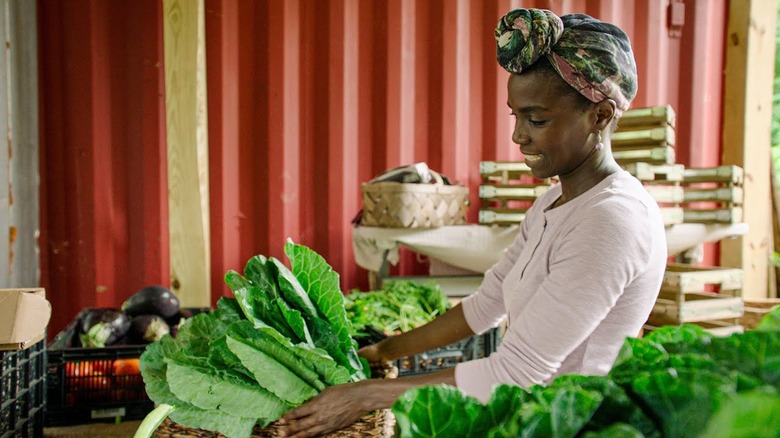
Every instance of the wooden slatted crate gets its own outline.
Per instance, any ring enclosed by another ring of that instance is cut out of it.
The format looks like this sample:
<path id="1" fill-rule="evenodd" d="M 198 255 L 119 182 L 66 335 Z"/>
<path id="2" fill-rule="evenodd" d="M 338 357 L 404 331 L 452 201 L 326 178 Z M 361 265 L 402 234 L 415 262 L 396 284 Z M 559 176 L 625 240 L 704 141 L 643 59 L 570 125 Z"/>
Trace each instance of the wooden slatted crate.
<path id="1" fill-rule="evenodd" d="M 659 165 L 671 165 L 675 163 L 675 114 L 670 105 L 659 106 L 633 109 L 626 111 L 620 119 L 618 127 L 611 137 L 611 143 L 613 155 L 618 163 L 623 166 L 633 163 L 643 163 Z"/>
<path id="2" fill-rule="evenodd" d="M 533 202 L 545 193 L 552 186 L 553 180 L 540 180 L 533 177 L 531 170 L 524 162 L 506 161 L 482 161 L 480 165 L 480 171 L 483 181 L 479 188 L 479 196 L 482 202 L 478 220 L 480 224 L 493 225 L 510 225 L 520 223 L 524 218 L 527 210 Z"/>
<path id="3" fill-rule="evenodd" d="M 700 267 L 682 264 L 670 263 L 667 267 L 660 292 L 647 323 L 646 329 L 650 330 L 665 325 L 697 324 L 714 333 L 724 334 L 742 331 L 743 327 L 738 323 L 744 312 L 744 303 L 742 298 L 743 274 L 742 269 L 713 267 Z"/>
<path id="4" fill-rule="evenodd" d="M 676 115 L 671 105 L 660 105 L 655 106 L 630 109 L 624 112 L 619 121 L 619 130 L 626 130 L 636 126 L 646 127 L 653 126 L 675 126 L 676 119 Z"/>
<path id="5" fill-rule="evenodd" d="M 685 168 L 682 164 L 655 164 L 640 162 L 628 163 L 622 167 L 642 182 L 656 182 L 671 183 L 683 181 Z"/>
<path id="6" fill-rule="evenodd" d="M 684 221 L 690 223 L 738 223 L 743 221 L 743 213 L 742 206 L 744 195 L 742 184 L 744 179 L 744 172 L 742 168 L 737 166 L 719 166 L 710 168 L 691 168 L 684 171 L 682 185 L 684 192 L 683 206 L 684 210 Z"/>

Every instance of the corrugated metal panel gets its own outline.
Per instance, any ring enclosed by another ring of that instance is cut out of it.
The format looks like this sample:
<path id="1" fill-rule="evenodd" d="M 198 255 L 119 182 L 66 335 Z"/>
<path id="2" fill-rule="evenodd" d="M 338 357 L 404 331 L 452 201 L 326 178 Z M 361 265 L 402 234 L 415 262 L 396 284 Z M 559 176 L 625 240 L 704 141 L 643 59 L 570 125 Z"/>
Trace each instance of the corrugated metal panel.
<path id="1" fill-rule="evenodd" d="M 342 276 L 343 288 L 367 287 L 366 273 L 353 264 L 350 221 L 360 208 L 360 183 L 390 167 L 420 161 L 471 187 L 471 200 L 476 206 L 479 160 L 519 160 L 519 150 L 511 141 L 511 119 L 506 108 L 505 83 L 507 75 L 495 64 L 493 30 L 499 17 L 513 7 L 542 7 L 558 13 L 583 12 L 622 26 L 633 40 L 640 73 L 640 91 L 634 106 L 672 104 L 677 112 L 677 162 L 702 166 L 719 164 L 720 110 L 726 0 L 689 0 L 682 3 L 685 14 L 681 35 L 670 35 L 670 0 L 485 1 L 481 0 L 267 0 L 261 1 L 205 0 L 209 119 L 213 298 L 227 291 L 221 279 L 227 269 L 241 269 L 248 256 L 259 253 L 280 257 L 283 243 L 289 237 L 320 252 Z M 96 28 L 105 21 L 97 7 L 88 15 L 58 14 L 59 9 L 85 7 L 41 0 L 44 35 L 41 45 L 48 73 L 42 78 L 42 90 L 49 98 L 43 127 L 49 169 L 65 164 L 70 171 L 49 176 L 49 187 L 75 181 L 92 188 L 110 178 L 92 173 L 100 180 L 78 179 L 79 169 L 96 165 L 65 158 L 85 145 L 98 156 L 104 144 L 98 134 L 81 137 L 61 130 L 63 123 L 80 118 L 89 129 L 106 118 L 92 106 L 80 107 L 75 100 L 55 97 L 86 88 L 94 102 L 112 98 L 99 92 L 118 93 L 115 79 L 91 73 L 85 83 L 66 65 L 83 45 L 100 47 L 102 38 L 120 38 L 108 32 L 77 33 L 75 27 Z M 94 253 L 86 257 L 98 273 L 115 265 L 141 263 L 164 283 L 167 260 L 138 249 L 131 238 L 125 249 L 106 258 Z M 52 250 L 62 240 L 54 236 L 68 232 L 50 218 L 48 279 L 54 290 L 85 274 L 86 267 L 56 263 Z M 128 100 L 119 114 L 152 134 L 165 130 L 159 110 L 138 120 L 137 116 L 152 104 L 138 101 L 132 92 L 119 94 Z M 52 217 L 70 212 L 95 213 L 95 199 L 64 194 L 58 202 L 49 197 L 47 208 Z M 130 67 L 122 72 L 142 95 L 159 91 L 160 75 L 145 75 Z M 107 127 L 112 150 L 136 158 L 132 142 L 112 142 L 111 138 L 130 135 L 130 130 L 115 123 Z M 99 69 L 103 63 L 131 63 L 132 52 L 112 51 L 110 58 L 88 52 L 86 62 Z M 138 21 L 124 28 L 130 40 L 135 34 L 146 41 L 159 35 L 159 18 L 152 18 L 153 32 L 143 31 L 148 22 Z M 120 223 L 127 234 L 156 237 L 166 227 L 135 222 Z M 120 216 L 133 217 L 127 210 L 133 196 L 115 196 L 107 201 Z M 412 254 L 406 254 L 398 271 L 404 274 L 425 271 Z M 162 135 L 151 135 L 139 144 L 153 151 L 165 147 Z M 78 231 L 92 240 L 113 238 L 95 229 Z M 158 192 L 165 184 L 158 171 L 146 191 Z M 114 284 L 128 287 L 135 281 L 122 276 Z M 129 3 L 117 2 L 113 8 L 131 9 Z M 143 53 L 159 56 L 150 45 Z M 144 2 L 146 10 L 153 10 L 153 2 Z M 476 223 L 475 207 L 468 218 Z M 78 294 L 95 294 L 86 287 Z"/>

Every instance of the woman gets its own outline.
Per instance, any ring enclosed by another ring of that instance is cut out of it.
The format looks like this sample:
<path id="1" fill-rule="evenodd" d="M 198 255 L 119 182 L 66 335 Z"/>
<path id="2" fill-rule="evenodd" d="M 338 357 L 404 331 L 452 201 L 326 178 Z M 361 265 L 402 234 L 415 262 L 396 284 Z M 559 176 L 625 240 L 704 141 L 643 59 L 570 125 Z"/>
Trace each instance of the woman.
<path id="1" fill-rule="evenodd" d="M 329 388 L 283 417 L 285 436 L 309 437 L 346 427 L 368 411 L 389 407 L 398 396 L 412 387 L 445 383 L 455 386 L 485 402 L 496 384 L 507 383 L 526 386 L 548 382 L 559 374 L 607 374 L 625 338 L 639 333 L 657 297 L 666 264 L 665 231 L 658 206 L 636 179 L 620 168 L 611 154 L 610 135 L 636 93 L 636 68 L 628 37 L 617 27 L 580 14 L 558 17 L 547 10 L 515 9 L 500 19 L 496 33 L 498 62 L 511 74 L 508 80 L 508 105 L 515 122 L 513 138 L 537 178 L 558 177 L 560 181 L 535 202 L 522 224 L 516 241 L 487 273 L 479 290 L 430 324 L 362 349 L 359 353 L 373 363 L 382 363 L 435 348 L 493 328 L 506 317 L 508 324 L 500 346 L 490 357 L 468 362 L 438 372 L 406 378 L 362 381 Z"/>

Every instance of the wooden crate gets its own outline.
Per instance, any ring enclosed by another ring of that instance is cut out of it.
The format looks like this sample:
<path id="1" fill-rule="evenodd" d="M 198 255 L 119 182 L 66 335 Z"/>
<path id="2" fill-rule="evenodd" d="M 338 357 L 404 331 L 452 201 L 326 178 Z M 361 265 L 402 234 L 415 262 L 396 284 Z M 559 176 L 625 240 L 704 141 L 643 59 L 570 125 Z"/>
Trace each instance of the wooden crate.
<path id="1" fill-rule="evenodd" d="M 659 145 L 661 146 L 619 147 L 617 148 L 613 147 L 613 155 L 617 163 L 622 166 L 632 163 L 641 162 L 660 165 L 669 165 L 675 163 L 675 152 L 673 147 L 665 145 Z"/>
<path id="2" fill-rule="evenodd" d="M 676 115 L 671 105 L 661 105 L 655 106 L 630 109 L 624 112 L 619 121 L 618 131 L 622 130 L 626 130 L 636 126 L 646 127 L 651 126 L 664 126 L 666 125 L 675 126 L 676 119 Z"/>
<path id="3" fill-rule="evenodd" d="M 611 144 L 613 148 L 619 148 L 643 145 L 664 146 L 673 146 L 675 143 L 675 132 L 673 126 L 668 125 L 662 126 L 639 127 L 627 129 L 617 129 L 611 136 Z"/>
<path id="4" fill-rule="evenodd" d="M 684 222 L 691 223 L 725 223 L 730 224 L 743 222 L 743 212 L 742 207 L 744 195 L 742 184 L 744 179 L 744 172 L 742 168 L 737 166 L 719 166 L 710 168 L 697 168 L 685 169 L 681 183 L 684 193 L 684 197 L 682 205 L 684 209 Z"/>
<path id="5" fill-rule="evenodd" d="M 756 299 L 745 300 L 744 305 L 744 313 L 738 322 L 747 329 L 754 329 L 768 313 L 780 306 L 780 298 L 767 298 L 762 300 Z"/>
<path id="6" fill-rule="evenodd" d="M 694 323 L 721 334 L 743 330 L 739 320 L 744 312 L 744 303 L 741 295 L 743 283 L 743 273 L 741 269 L 715 267 L 702 267 L 673 263 L 667 265 L 660 292 L 647 323 L 649 327 L 657 327 L 665 325 L 676 325 Z"/>
<path id="7" fill-rule="evenodd" d="M 485 182 L 490 181 L 504 183 L 515 180 L 519 180 L 523 176 L 532 177 L 531 169 L 523 162 L 517 161 L 482 161 L 480 164 L 480 174 Z"/>
<path id="8" fill-rule="evenodd" d="M 682 164 L 655 164 L 640 162 L 628 163 L 622 166 L 627 171 L 641 181 L 646 182 L 677 183 L 683 181 L 685 168 Z"/>
<path id="9" fill-rule="evenodd" d="M 514 161 L 482 161 L 480 165 L 480 172 L 483 182 L 479 188 L 479 194 L 482 204 L 479 214 L 478 223 L 489 225 L 510 225 L 520 223 L 525 217 L 525 213 L 534 201 L 544 194 L 553 185 L 553 180 L 549 179 L 541 180 L 533 177 L 531 170 L 524 162 Z"/>
<path id="10" fill-rule="evenodd" d="M 632 109 L 625 112 L 620 119 L 617 130 L 611 135 L 611 145 L 614 158 L 622 166 L 634 163 L 642 163 L 654 165 L 673 165 L 675 161 L 675 114 L 670 105 Z"/>
<path id="11" fill-rule="evenodd" d="M 743 280 L 744 274 L 742 269 L 734 268 L 693 266 L 691 265 L 675 263 L 668 263 L 666 269 L 662 285 L 661 290 L 671 292 L 682 294 L 711 292 L 712 287 L 717 288 L 720 292 L 741 291 L 743 284 Z"/>
<path id="12" fill-rule="evenodd" d="M 497 208 L 493 209 L 481 209 L 479 212 L 479 218 L 478 220 L 480 224 L 489 225 L 511 225 L 521 223 L 525 218 L 527 209 L 508 209 Z"/>

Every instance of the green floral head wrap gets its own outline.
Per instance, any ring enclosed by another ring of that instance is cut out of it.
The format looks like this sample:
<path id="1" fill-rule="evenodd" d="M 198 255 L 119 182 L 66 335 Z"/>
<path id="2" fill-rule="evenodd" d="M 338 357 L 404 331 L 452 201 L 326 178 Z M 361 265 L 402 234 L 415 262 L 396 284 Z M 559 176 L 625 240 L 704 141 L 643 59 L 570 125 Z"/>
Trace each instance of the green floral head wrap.
<path id="1" fill-rule="evenodd" d="M 542 55 L 546 56 L 554 68 L 567 83 L 592 102 L 599 102 L 607 98 L 615 100 L 620 114 L 628 108 L 636 94 L 637 86 L 637 76 L 636 65 L 628 36 L 618 27 L 583 14 L 570 14 L 559 17 L 550 11 L 538 9 L 514 9 L 501 18 L 495 31 L 498 63 L 509 72 L 518 74 L 535 63 Z"/>

